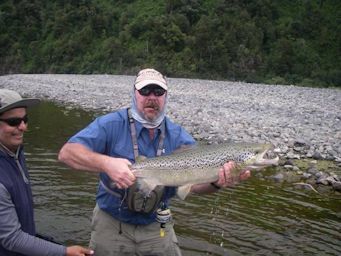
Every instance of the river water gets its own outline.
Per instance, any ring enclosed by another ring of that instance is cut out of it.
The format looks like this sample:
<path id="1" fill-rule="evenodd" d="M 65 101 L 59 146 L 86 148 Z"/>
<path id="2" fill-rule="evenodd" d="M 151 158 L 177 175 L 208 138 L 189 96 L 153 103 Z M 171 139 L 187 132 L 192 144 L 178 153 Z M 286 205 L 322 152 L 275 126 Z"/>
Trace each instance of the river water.
<path id="1" fill-rule="evenodd" d="M 321 195 L 312 192 L 295 190 L 290 184 L 277 184 L 266 180 L 262 180 L 254 176 L 247 181 L 232 188 L 225 189 L 217 194 L 201 196 L 194 195 L 183 201 L 174 198 L 171 208 L 175 222 L 175 228 L 184 255 L 341 255 L 341 199 L 340 194 Z M 90 237 L 90 226 L 92 211 L 95 204 L 95 196 L 98 179 L 97 175 L 73 170 L 58 162 L 57 157 L 58 151 L 68 138 L 91 121 L 97 114 L 55 105 L 49 102 L 44 102 L 38 107 L 29 110 L 30 126 L 25 138 L 25 148 L 27 161 L 30 172 L 34 197 L 37 228 L 39 232 L 52 236 L 57 240 L 65 244 L 76 244 L 87 245 Z"/>

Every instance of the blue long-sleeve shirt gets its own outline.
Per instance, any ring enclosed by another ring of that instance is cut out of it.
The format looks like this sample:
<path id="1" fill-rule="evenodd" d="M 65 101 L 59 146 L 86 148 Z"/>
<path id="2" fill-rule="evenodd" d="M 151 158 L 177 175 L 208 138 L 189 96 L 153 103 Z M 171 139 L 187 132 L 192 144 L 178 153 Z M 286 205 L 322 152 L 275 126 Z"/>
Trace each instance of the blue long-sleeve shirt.
<path id="1" fill-rule="evenodd" d="M 69 139 L 70 143 L 79 143 L 96 152 L 110 156 L 115 157 L 123 158 L 127 159 L 133 163 L 135 161 L 134 156 L 133 145 L 127 108 L 100 117 L 95 120 L 85 128 Z M 137 225 L 142 224 L 147 224 L 155 222 L 156 213 L 146 214 L 129 210 L 126 202 L 122 200 L 125 191 L 117 188 L 112 189 L 120 196 L 116 196 L 110 193 L 100 184 L 99 187 L 96 200 L 100 208 L 108 213 L 113 217 L 123 222 Z M 183 145 L 193 145 L 195 141 L 182 127 L 174 123 L 165 117 L 165 137 L 163 147 L 163 154 L 169 154 Z M 136 132 L 139 154 L 148 157 L 155 157 L 157 153 L 161 133 L 160 129 L 156 131 L 153 139 L 150 139 L 149 131 L 140 124 L 136 119 L 134 122 L 136 128 Z M 166 207 L 170 198 L 175 195 L 175 188 L 171 187 L 166 187 L 162 200 Z M 100 180 L 109 188 L 110 178 L 104 173 L 100 173 Z"/>

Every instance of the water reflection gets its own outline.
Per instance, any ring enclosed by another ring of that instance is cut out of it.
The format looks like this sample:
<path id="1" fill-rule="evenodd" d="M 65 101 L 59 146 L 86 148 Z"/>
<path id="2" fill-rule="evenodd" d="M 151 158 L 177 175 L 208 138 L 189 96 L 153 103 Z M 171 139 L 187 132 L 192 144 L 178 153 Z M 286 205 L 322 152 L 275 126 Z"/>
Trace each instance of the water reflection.
<path id="1" fill-rule="evenodd" d="M 337 255 L 341 255 L 341 207 L 339 194 L 333 197 L 302 191 L 294 190 L 289 184 L 279 185 L 259 179 L 254 177 L 238 186 L 221 191 L 218 195 L 192 196 L 185 201 L 174 199 L 172 209 L 176 224 L 175 228 L 178 235 L 184 255 Z M 40 107 L 30 110 L 30 130 L 27 134 L 25 145 L 27 160 L 30 171 L 34 196 L 37 225 L 39 232 L 54 236 L 58 241 L 68 244 L 75 243 L 87 245 L 90 235 L 90 226 L 92 211 L 95 204 L 95 195 L 97 187 L 97 175 L 71 170 L 56 160 L 58 151 L 68 138 L 91 121 L 94 117 L 94 113 L 87 113 L 81 110 L 64 108 L 45 101 Z"/>

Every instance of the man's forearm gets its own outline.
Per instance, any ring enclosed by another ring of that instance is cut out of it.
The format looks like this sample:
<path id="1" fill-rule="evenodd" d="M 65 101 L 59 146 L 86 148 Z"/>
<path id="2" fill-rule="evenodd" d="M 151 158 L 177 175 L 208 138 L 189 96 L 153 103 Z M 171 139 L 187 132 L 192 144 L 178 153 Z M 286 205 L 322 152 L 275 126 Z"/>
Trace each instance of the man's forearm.
<path id="1" fill-rule="evenodd" d="M 56 256 L 65 255 L 66 250 L 65 246 L 55 244 L 38 238 L 22 231 L 21 229 L 21 225 L 19 222 L 15 208 L 10 195 L 5 187 L 0 183 L 0 242 L 3 247 L 10 251 L 21 253 L 27 255 L 47 255 Z"/>
<path id="2" fill-rule="evenodd" d="M 77 170 L 83 170 L 95 172 L 99 172 L 103 171 L 103 167 L 102 167 L 108 156 L 97 153 L 90 150 L 85 146 L 78 143 L 66 143 L 60 151 L 58 156 L 58 160 Z"/>
<path id="3" fill-rule="evenodd" d="M 219 189 L 211 184 L 212 183 L 206 183 L 204 184 L 197 184 L 192 186 L 191 189 L 191 193 L 201 194 L 205 194 L 217 192 Z"/>

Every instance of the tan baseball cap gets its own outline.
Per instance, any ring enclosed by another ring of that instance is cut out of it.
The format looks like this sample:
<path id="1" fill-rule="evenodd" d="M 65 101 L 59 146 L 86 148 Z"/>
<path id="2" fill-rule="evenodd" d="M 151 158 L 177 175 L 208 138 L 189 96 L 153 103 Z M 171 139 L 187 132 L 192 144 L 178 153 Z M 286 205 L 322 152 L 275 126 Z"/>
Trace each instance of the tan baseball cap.
<path id="1" fill-rule="evenodd" d="M 138 91 L 139 90 L 146 86 L 151 84 L 155 84 L 161 87 L 166 90 L 168 90 L 167 82 L 166 81 L 164 77 L 161 73 L 154 69 L 147 68 L 140 71 L 139 72 L 136 78 L 135 83 L 135 87 Z"/>

